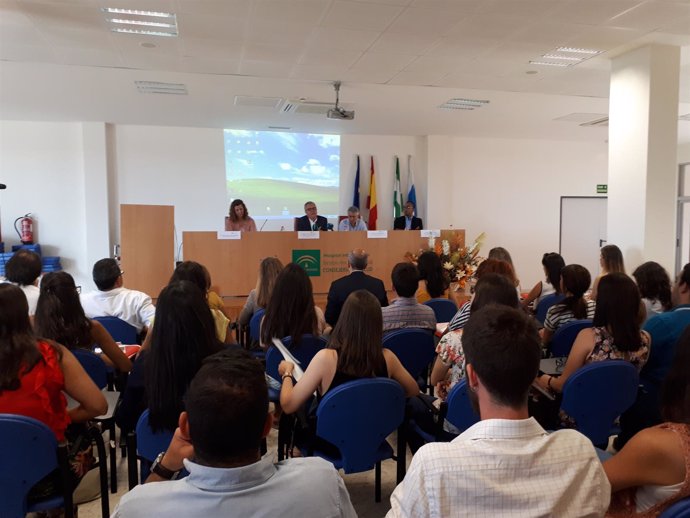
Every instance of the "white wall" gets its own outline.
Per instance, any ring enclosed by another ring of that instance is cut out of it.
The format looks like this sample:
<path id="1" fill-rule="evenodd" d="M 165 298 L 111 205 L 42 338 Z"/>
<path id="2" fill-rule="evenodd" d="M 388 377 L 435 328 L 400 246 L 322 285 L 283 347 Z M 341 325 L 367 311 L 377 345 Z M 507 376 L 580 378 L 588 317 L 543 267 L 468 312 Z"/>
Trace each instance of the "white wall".
<path id="1" fill-rule="evenodd" d="M 502 246 L 510 251 L 523 289 L 528 289 L 544 276 L 540 260 L 544 252 L 559 251 L 560 196 L 596 196 L 596 185 L 607 183 L 607 146 L 605 142 L 568 142 L 509 139 L 479 139 L 444 137 L 430 137 L 429 150 L 429 201 L 432 206 L 438 199 L 440 207 L 433 209 L 428 228 L 439 228 L 451 224 L 456 228 L 465 228 L 468 244 L 483 231 L 488 235 L 480 253 L 484 257 L 493 246 Z M 442 149 L 451 150 L 445 157 Z"/>

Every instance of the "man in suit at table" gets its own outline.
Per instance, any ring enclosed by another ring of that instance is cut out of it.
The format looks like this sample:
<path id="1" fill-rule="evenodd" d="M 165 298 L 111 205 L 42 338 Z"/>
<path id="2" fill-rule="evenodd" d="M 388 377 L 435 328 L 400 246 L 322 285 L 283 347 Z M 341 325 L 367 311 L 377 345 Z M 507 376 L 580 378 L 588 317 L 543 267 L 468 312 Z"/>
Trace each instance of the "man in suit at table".
<path id="1" fill-rule="evenodd" d="M 325 318 L 328 324 L 335 327 L 345 301 L 352 292 L 362 289 L 366 290 L 373 294 L 379 301 L 382 307 L 388 306 L 387 294 L 383 282 L 379 279 L 368 275 L 364 272 L 368 263 L 368 253 L 362 249 L 354 249 L 348 255 L 348 265 L 350 274 L 333 281 L 329 289 L 325 314 Z"/>
<path id="2" fill-rule="evenodd" d="M 327 229 L 328 222 L 326 218 L 317 214 L 317 209 L 316 205 L 313 201 L 309 201 L 304 204 L 305 215 L 297 219 L 296 231 L 314 231 L 321 230 L 326 231 Z"/>
<path id="3" fill-rule="evenodd" d="M 423 222 L 421 218 L 415 217 L 415 204 L 409 200 L 404 207 L 404 215 L 394 219 L 394 230 L 423 230 Z"/>

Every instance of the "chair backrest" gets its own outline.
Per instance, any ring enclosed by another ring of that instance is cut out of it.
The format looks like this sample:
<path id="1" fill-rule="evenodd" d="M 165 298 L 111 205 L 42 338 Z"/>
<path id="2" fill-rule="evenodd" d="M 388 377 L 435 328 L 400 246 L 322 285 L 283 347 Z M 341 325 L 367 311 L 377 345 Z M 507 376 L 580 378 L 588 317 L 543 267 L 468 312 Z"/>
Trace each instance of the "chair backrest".
<path id="1" fill-rule="evenodd" d="M 293 347 L 291 337 L 286 337 L 281 340 L 299 362 L 302 370 L 306 369 L 316 353 L 325 347 L 327 343 L 326 339 L 322 337 L 317 337 L 310 334 L 306 334 L 302 336 L 299 344 Z M 266 356 L 266 373 L 274 379 L 279 380 L 278 367 L 279 363 L 284 359 L 282 355 L 275 346 L 270 346 L 267 351 Z"/>
<path id="2" fill-rule="evenodd" d="M 670 506 L 659 515 L 659 518 L 690 518 L 690 497 L 687 497 L 676 502 Z"/>
<path id="3" fill-rule="evenodd" d="M 127 322 L 119 318 L 111 316 L 94 317 L 94 319 L 102 324 L 116 342 L 127 345 L 132 345 L 137 343 L 137 332 L 136 328 Z"/>
<path id="4" fill-rule="evenodd" d="M 265 313 L 265 309 L 259 309 L 255 311 L 250 320 L 249 326 L 250 332 L 250 339 L 259 343 L 260 339 L 260 327 L 261 321 Z"/>
<path id="5" fill-rule="evenodd" d="M 561 302 L 565 297 L 563 294 L 553 293 L 541 299 L 537 306 L 535 313 L 535 317 L 541 325 L 543 323 L 546 317 L 547 312 L 550 307 Z"/>
<path id="6" fill-rule="evenodd" d="M 377 461 L 376 454 L 388 435 L 398 428 L 403 421 L 405 409 L 405 394 L 399 382 L 386 378 L 371 378 L 347 382 L 331 390 L 324 396 L 317 409 L 317 435 L 336 446 L 341 453 L 343 470 L 347 473 L 361 472 L 373 468 Z"/>
<path id="7" fill-rule="evenodd" d="M 450 322 L 455 315 L 458 309 L 454 302 L 446 298 L 434 298 L 425 302 L 424 304 L 431 307 L 434 311 L 437 322 Z"/>
<path id="8" fill-rule="evenodd" d="M 0 414 L 0 483 L 0 491 L 1 513 L 3 517 L 15 518 L 24 517 L 27 512 L 27 495 L 30 489 L 39 481 L 58 467 L 57 452 L 57 441 L 52 431 L 43 423 L 33 418 L 10 414 Z"/>
<path id="9" fill-rule="evenodd" d="M 471 404 L 466 379 L 461 379 L 450 391 L 447 398 L 447 407 L 446 420 L 461 431 L 465 430 L 479 421 L 480 417 L 475 412 Z"/>
<path id="10" fill-rule="evenodd" d="M 149 424 L 149 411 L 148 409 L 143 412 L 138 421 L 136 427 L 137 449 L 137 454 L 150 462 L 154 461 L 158 454 L 166 450 L 171 442 L 173 435 L 173 431 L 168 430 L 153 432 Z"/>
<path id="11" fill-rule="evenodd" d="M 585 435 L 596 445 L 602 445 L 607 442 L 613 422 L 635 402 L 638 390 L 639 376 L 636 368 L 629 362 L 622 360 L 609 360 L 589 364 L 576 371 L 566 382 L 563 388 L 563 398 L 560 408 L 576 421 L 576 429 Z"/>
<path id="12" fill-rule="evenodd" d="M 549 348 L 553 357 L 567 357 L 579 332 L 583 329 L 591 327 L 593 324 L 591 319 L 582 319 L 569 322 L 559 327 L 554 334 L 550 343 Z"/>
<path id="13" fill-rule="evenodd" d="M 398 358 L 405 368 L 416 380 L 435 357 L 435 346 L 433 332 L 423 329 L 407 328 L 394 331 L 384 335 L 383 342 L 383 347 L 392 351 Z"/>
<path id="14" fill-rule="evenodd" d="M 93 352 L 82 349 L 71 349 L 71 351 L 77 359 L 89 376 L 100 389 L 106 388 L 108 380 L 107 367 L 103 360 Z"/>

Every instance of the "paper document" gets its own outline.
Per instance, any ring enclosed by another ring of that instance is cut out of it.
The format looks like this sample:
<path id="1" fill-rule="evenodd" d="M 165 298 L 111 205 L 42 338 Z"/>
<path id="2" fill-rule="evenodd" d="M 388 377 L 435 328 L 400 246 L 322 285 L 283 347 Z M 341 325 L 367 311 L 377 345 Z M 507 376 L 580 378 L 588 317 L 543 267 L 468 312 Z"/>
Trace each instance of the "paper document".
<path id="1" fill-rule="evenodd" d="M 294 357 L 281 341 L 274 337 L 272 341 L 274 346 L 278 349 L 283 356 L 285 360 L 292 362 L 294 365 L 293 377 L 295 378 L 295 381 L 299 381 L 299 379 L 303 376 L 304 372 L 300 366 L 300 362 Z"/>
<path id="2" fill-rule="evenodd" d="M 551 400 L 555 400 L 555 398 L 553 394 L 549 391 L 545 390 L 540 386 L 538 385 L 536 381 L 532 383 L 531 388 L 534 389 L 546 397 Z"/>

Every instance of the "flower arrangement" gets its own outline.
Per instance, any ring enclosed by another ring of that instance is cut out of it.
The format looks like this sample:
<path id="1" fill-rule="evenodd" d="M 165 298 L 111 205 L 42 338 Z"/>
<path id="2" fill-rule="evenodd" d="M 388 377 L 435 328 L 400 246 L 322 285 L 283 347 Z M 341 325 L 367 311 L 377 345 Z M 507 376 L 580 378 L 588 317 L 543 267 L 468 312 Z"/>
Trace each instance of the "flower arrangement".
<path id="1" fill-rule="evenodd" d="M 428 243 L 428 248 L 422 250 L 416 255 L 408 252 L 405 257 L 409 260 L 416 263 L 419 254 L 430 250 L 436 253 L 441 260 L 442 266 L 448 273 L 451 283 L 457 283 L 456 289 L 464 289 L 467 283 L 473 276 L 478 266 L 483 260 L 478 254 L 485 238 L 485 233 L 482 232 L 473 242 L 470 246 L 462 246 L 462 239 L 455 233 L 451 232 L 448 236 L 441 235 L 439 239 L 430 236 Z"/>

